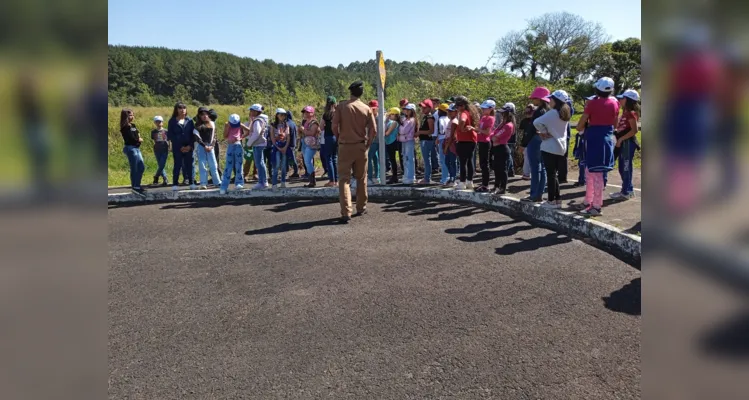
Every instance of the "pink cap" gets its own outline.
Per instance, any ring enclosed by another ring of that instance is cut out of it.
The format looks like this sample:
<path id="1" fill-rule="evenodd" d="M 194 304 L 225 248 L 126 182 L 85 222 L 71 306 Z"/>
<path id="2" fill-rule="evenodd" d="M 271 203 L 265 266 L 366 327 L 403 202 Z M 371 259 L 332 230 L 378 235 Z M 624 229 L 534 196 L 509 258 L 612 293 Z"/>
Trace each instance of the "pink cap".
<path id="1" fill-rule="evenodd" d="M 314 114 L 315 110 L 312 106 L 305 106 L 302 111 L 305 112 Z"/>
<path id="2" fill-rule="evenodd" d="M 549 89 L 545 87 L 536 87 L 532 93 L 529 97 L 529 98 L 542 100 L 547 102 L 551 101 L 547 98 L 551 93 Z"/>

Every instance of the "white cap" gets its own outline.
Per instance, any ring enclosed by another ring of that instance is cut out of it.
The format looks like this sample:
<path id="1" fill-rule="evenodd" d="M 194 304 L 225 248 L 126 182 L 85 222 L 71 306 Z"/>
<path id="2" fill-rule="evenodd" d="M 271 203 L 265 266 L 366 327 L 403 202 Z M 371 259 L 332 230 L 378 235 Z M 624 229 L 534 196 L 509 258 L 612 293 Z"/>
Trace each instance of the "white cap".
<path id="1" fill-rule="evenodd" d="M 240 123 L 240 116 L 237 114 L 231 114 L 229 117 L 229 123 L 235 125 Z"/>
<path id="2" fill-rule="evenodd" d="M 552 93 L 551 93 L 550 97 L 554 97 L 564 103 L 566 103 L 570 101 L 570 97 L 566 91 L 562 90 L 557 90 Z"/>
<path id="3" fill-rule="evenodd" d="M 278 114 L 287 114 L 286 110 L 282 108 L 277 108 L 275 113 Z"/>
<path id="4" fill-rule="evenodd" d="M 638 92 L 632 89 L 628 89 L 623 93 L 621 95 L 615 96 L 620 99 L 623 98 L 627 98 L 631 99 L 635 101 L 640 101 L 640 97 L 638 93 Z"/>
<path id="5" fill-rule="evenodd" d="M 412 103 L 407 104 L 404 108 L 404 109 L 413 110 L 415 111 L 416 110 L 416 106 Z"/>
<path id="6" fill-rule="evenodd" d="M 595 88 L 602 92 L 608 93 L 613 92 L 615 84 L 614 83 L 613 79 L 608 77 L 601 77 L 594 85 Z"/>
<path id="7" fill-rule="evenodd" d="M 259 104 L 253 104 L 247 109 L 250 110 L 260 112 L 264 111 L 263 110 L 263 106 Z"/>
<path id="8" fill-rule="evenodd" d="M 449 111 L 457 111 L 457 107 L 456 107 L 455 103 L 453 103 L 449 105 L 448 110 Z"/>
<path id="9" fill-rule="evenodd" d="M 516 106 L 511 102 L 507 102 L 509 103 L 505 103 L 500 110 L 500 111 L 504 112 L 508 112 L 515 113 L 516 111 Z"/>
<path id="10" fill-rule="evenodd" d="M 593 95 L 585 98 L 587 99 L 585 100 L 593 100 L 597 98 L 597 95 Z"/>
<path id="11" fill-rule="evenodd" d="M 496 108 L 496 104 L 495 101 L 491 100 L 485 100 L 480 106 L 480 108 L 485 109 L 492 109 Z"/>
<path id="12" fill-rule="evenodd" d="M 158 115 L 153 118 L 153 121 L 158 121 L 163 122 L 163 117 Z"/>

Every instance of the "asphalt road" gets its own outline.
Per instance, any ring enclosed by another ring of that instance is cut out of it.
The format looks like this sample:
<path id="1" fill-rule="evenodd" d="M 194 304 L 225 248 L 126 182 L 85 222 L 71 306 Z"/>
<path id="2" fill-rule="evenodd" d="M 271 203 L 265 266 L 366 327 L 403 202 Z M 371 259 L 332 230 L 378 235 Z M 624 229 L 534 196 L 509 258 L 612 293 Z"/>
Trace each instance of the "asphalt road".
<path id="1" fill-rule="evenodd" d="M 640 272 L 618 259 L 580 241 L 496 213 L 464 205 L 403 201 L 369 205 L 370 213 L 345 225 L 336 224 L 338 205 L 303 200 L 286 203 L 259 205 L 236 202 L 164 204 L 109 209 L 109 398 L 126 399 L 352 398 L 357 399 L 416 398 L 577 399 L 640 399 Z"/>

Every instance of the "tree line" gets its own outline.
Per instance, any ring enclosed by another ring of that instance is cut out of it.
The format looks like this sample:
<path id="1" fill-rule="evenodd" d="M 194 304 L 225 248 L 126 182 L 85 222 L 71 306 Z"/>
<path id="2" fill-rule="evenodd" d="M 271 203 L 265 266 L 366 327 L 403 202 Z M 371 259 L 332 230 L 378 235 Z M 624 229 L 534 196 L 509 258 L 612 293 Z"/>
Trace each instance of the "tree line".
<path id="1" fill-rule="evenodd" d="M 521 105 L 527 101 L 527 95 L 536 85 L 545 85 L 555 89 L 566 89 L 578 103 L 592 92 L 590 84 L 593 79 L 602 76 L 610 76 L 616 81 L 618 93 L 627 88 L 640 88 L 640 39 L 633 38 L 609 43 L 602 26 L 568 13 L 551 13 L 530 20 L 525 31 L 510 32 L 498 41 L 490 60 L 494 60 L 493 69 L 415 62 L 386 60 L 387 77 L 386 90 L 387 106 L 396 105 L 398 100 L 405 97 L 413 100 L 436 96 L 444 98 L 461 94 L 477 100 L 494 97 L 499 101 L 511 101 Z M 209 50 L 203 51 L 174 50 L 165 48 L 110 45 L 108 51 L 109 105 L 163 106 L 182 101 L 193 105 L 208 104 L 244 105 L 257 102 L 269 105 L 289 106 L 303 104 L 319 104 L 327 95 L 344 96 L 350 82 L 360 79 L 365 82 L 365 98 L 376 98 L 377 67 L 375 59 L 330 67 L 282 64 L 267 59 L 262 61 Z"/>

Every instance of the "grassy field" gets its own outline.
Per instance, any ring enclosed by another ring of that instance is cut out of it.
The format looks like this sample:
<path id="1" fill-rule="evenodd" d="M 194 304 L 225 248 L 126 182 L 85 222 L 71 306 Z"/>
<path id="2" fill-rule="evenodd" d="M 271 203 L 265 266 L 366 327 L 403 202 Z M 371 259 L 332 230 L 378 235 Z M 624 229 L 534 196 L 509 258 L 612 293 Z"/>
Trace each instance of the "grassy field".
<path id="1" fill-rule="evenodd" d="M 109 137 L 108 144 L 108 185 L 112 186 L 129 185 L 129 168 L 127 159 L 123 153 L 123 141 L 119 132 L 120 108 L 114 108 L 110 107 L 108 111 L 108 131 Z M 144 139 L 141 149 L 146 167 L 146 171 L 143 180 L 143 184 L 150 184 L 153 176 L 158 168 L 153 152 L 153 143 L 150 139 L 150 132 L 154 127 L 152 120 L 154 116 L 161 115 L 166 121 L 171 117 L 172 107 L 130 107 L 135 115 L 135 123 Z M 220 106 L 210 106 L 215 109 L 219 116 L 219 132 L 222 132 L 223 123 L 228 120 L 228 116 L 233 113 L 239 114 L 246 121 L 248 117 L 246 106 Z M 170 181 L 173 162 L 170 154 L 167 164 L 167 175 Z M 641 155 L 638 151 L 635 155 L 634 166 L 641 169 Z M 224 165 L 224 158 L 223 154 L 226 146 L 220 146 L 222 153 L 220 164 Z M 188 115 L 193 115 L 197 108 L 190 106 L 188 110 Z M 318 153 L 316 160 L 316 166 L 321 167 Z M 295 117 L 298 121 L 302 115 L 296 111 Z M 641 143 L 641 132 L 638 132 L 637 136 Z M 301 110 L 302 106 L 298 106 L 292 110 Z M 572 154 L 569 154 L 570 160 L 574 160 Z M 573 128 L 573 138 L 577 131 Z M 576 119 L 571 124 L 576 125 Z"/>

